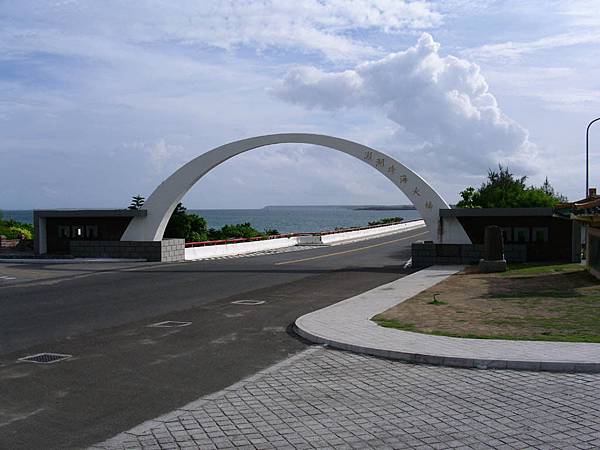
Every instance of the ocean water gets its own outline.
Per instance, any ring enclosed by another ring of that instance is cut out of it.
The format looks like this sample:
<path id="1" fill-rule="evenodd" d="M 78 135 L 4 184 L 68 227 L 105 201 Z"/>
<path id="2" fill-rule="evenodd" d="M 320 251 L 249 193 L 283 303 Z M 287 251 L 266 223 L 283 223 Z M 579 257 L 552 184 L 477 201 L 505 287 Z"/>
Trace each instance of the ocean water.
<path id="1" fill-rule="evenodd" d="M 331 230 L 340 228 L 368 226 L 368 222 L 388 217 L 401 217 L 405 220 L 419 219 L 421 214 L 416 210 L 356 210 L 361 206 L 278 206 L 259 209 L 237 209 L 201 210 L 189 209 L 188 212 L 195 213 L 205 218 L 210 228 L 219 228 L 227 224 L 234 224 L 248 222 L 255 228 L 261 231 L 268 229 L 277 229 L 280 233 L 301 232 L 311 232 Z M 24 222 L 32 223 L 33 212 L 29 210 L 2 210 L 3 219 L 13 219 Z"/>
<path id="2" fill-rule="evenodd" d="M 6 220 L 11 219 L 16 220 L 20 222 L 31 223 L 33 222 L 33 210 L 0 210 L 0 217 Z"/>

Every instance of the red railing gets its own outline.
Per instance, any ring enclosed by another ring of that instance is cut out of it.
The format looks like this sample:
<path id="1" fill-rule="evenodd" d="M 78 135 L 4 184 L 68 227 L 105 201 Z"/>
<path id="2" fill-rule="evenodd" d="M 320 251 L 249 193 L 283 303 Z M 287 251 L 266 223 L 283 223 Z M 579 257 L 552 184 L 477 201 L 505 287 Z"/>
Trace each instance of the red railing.
<path id="1" fill-rule="evenodd" d="M 285 238 L 304 236 L 327 235 L 372 229 L 413 222 L 416 221 L 420 221 L 423 219 L 416 219 L 409 221 L 395 222 L 384 224 L 362 227 L 357 227 L 317 232 L 305 232 L 291 233 L 276 235 L 264 236 L 249 238 L 239 238 L 220 240 L 193 242 L 185 242 L 185 248 L 208 246 L 230 244 L 248 242 Z"/>

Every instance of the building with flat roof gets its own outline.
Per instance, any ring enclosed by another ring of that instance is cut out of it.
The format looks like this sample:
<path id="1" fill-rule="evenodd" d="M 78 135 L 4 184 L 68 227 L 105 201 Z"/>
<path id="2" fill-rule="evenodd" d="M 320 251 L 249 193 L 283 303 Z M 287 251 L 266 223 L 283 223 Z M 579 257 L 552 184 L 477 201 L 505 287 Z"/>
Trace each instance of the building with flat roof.
<path id="1" fill-rule="evenodd" d="M 65 209 L 63 210 L 35 210 L 33 217 L 35 232 L 34 250 L 37 255 L 63 255 L 70 254 L 70 241 L 119 241 L 132 218 L 144 216 L 148 213 L 144 210 L 116 209 L 71 210 Z"/>
<path id="2" fill-rule="evenodd" d="M 509 262 L 553 261 L 562 262 L 579 262 L 581 258 L 581 224 L 555 212 L 554 208 L 456 208 L 452 209 L 440 209 L 440 224 L 443 233 L 444 219 L 457 219 L 471 240 L 471 244 L 437 244 L 431 243 L 413 244 L 413 266 L 423 266 L 437 264 L 476 264 L 482 257 L 485 227 L 492 225 L 499 226 L 502 230 L 504 240 L 505 258 Z"/>
<path id="3" fill-rule="evenodd" d="M 36 255 L 63 256 L 105 258 L 144 259 L 148 261 L 180 261 L 184 259 L 185 244 L 183 239 L 164 239 L 160 241 L 123 241 L 122 237 L 131 220 L 136 217 L 147 217 L 147 211 L 143 209 L 138 210 L 126 209 L 115 209 L 109 210 L 96 209 L 92 210 L 34 210 L 34 223 L 35 231 L 34 250 Z"/>

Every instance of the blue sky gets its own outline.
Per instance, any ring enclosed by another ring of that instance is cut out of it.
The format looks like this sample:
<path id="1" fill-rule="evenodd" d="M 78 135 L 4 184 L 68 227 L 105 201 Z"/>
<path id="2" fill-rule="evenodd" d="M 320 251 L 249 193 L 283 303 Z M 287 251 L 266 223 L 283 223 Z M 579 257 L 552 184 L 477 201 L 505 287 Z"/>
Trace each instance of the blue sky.
<path id="1" fill-rule="evenodd" d="M 281 132 L 316 132 L 352 139 L 388 153 L 423 175 L 450 203 L 457 200 L 460 189 L 483 182 L 487 168 L 502 163 L 538 184 L 547 176 L 556 188 L 573 200 L 581 197 L 584 189 L 585 126 L 600 113 L 600 12 L 596 1 L 496 1 L 308 0 L 252 1 L 196 0 L 135 2 L 78 0 L 36 1 L 0 1 L 0 208 L 124 207 L 133 194 L 150 195 L 154 187 L 184 162 L 221 144 L 253 135 Z M 191 208 L 250 208 L 273 204 L 349 204 L 404 203 L 408 201 L 390 182 L 365 165 L 333 150 L 286 144 L 253 151 L 228 161 L 201 180 L 183 200 Z M 600 185 L 600 125 L 591 132 L 591 185 Z"/>

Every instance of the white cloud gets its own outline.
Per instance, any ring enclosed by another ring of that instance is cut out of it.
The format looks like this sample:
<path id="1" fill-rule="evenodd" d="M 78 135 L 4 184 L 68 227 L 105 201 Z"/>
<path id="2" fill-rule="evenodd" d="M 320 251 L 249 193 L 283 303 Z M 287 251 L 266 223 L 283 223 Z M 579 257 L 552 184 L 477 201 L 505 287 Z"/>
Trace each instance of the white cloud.
<path id="1" fill-rule="evenodd" d="M 597 0 L 571 0 L 568 2 L 554 0 L 556 1 L 558 14 L 563 16 L 568 22 L 572 26 L 580 28 L 583 27 L 596 27 L 600 25 L 600 11 Z"/>
<path id="2" fill-rule="evenodd" d="M 128 2 L 113 0 L 23 0 L 0 3 L 0 153 L 7 166 L 20 168 L 0 176 L 3 207 L 79 207 L 83 197 L 90 205 L 112 207 L 128 203 L 130 194 L 148 194 L 178 165 L 222 143 L 250 136 L 279 132 L 316 132 L 344 137 L 380 149 L 415 168 L 451 202 L 466 184 L 479 184 L 489 166 L 506 161 L 517 174 L 526 159 L 540 169 L 539 180 L 547 173 L 560 191 L 579 197 L 579 186 L 570 170 L 582 167 L 586 125 L 599 109 L 598 88 L 600 48 L 596 43 L 600 14 L 596 0 L 528 0 L 507 3 L 494 0 L 405 1 L 387 0 L 159 0 Z M 371 178 L 367 167 L 334 152 L 286 148 L 267 153 L 257 150 L 218 167 L 188 199 L 190 206 L 242 207 L 293 201 L 297 203 L 357 203 L 398 202 L 398 191 L 376 172 Z M 434 42 L 408 51 L 384 56 L 410 45 L 417 35 L 433 28 L 444 47 L 441 54 Z M 266 94 L 267 87 L 275 85 L 292 64 L 316 66 L 290 71 L 285 86 L 290 103 Z M 527 127 L 539 148 L 536 160 L 524 129 L 506 116 Z M 30 183 L 17 193 L 13 188 L 25 178 Z M 231 176 L 245 188 L 231 189 Z M 531 169 L 520 171 L 538 182 Z M 124 148 L 123 143 L 140 143 L 138 148 Z M 81 189 L 64 188 L 64 179 Z M 472 63 L 480 63 L 485 79 Z M 449 52 L 463 59 L 445 57 Z"/>
<path id="3" fill-rule="evenodd" d="M 451 56 L 442 57 L 439 53 L 439 45 L 425 32 L 416 45 L 404 51 L 391 54 L 380 60 L 361 64 L 354 69 L 341 72 L 325 72 L 313 67 L 299 67 L 291 70 L 273 91 L 278 97 L 293 103 L 333 110 L 354 107 L 369 107 L 382 111 L 399 126 L 399 134 L 408 133 L 421 140 L 422 144 L 411 156 L 412 163 L 430 171 L 443 172 L 481 173 L 500 162 L 522 169 L 527 166 L 534 147 L 528 140 L 528 131 L 503 113 L 493 95 L 489 92 L 488 85 L 478 66 L 468 61 Z"/>
<path id="4" fill-rule="evenodd" d="M 429 1 L 379 0 L 230 0 L 183 0 L 176 2 L 161 0 L 151 2 L 120 2 L 115 0 L 102 2 L 47 2 L 32 0 L 24 0 L 17 3 L 4 5 L 6 19 L 3 24 L 2 40 L 4 49 L 14 56 L 19 56 L 19 49 L 54 46 L 55 50 L 67 41 L 76 46 L 89 46 L 90 50 L 104 51 L 98 37 L 112 41 L 116 38 L 130 44 L 156 44 L 205 45 L 226 49 L 250 46 L 258 49 L 277 48 L 297 49 L 304 52 L 317 52 L 332 60 L 352 59 L 379 52 L 376 48 L 352 37 L 349 31 L 372 30 L 391 34 L 418 29 L 427 29 L 441 24 L 442 16 Z M 27 19 L 23 20 L 23 11 L 27 11 Z M 85 36 L 93 36 L 95 40 L 88 40 Z"/>
<path id="5" fill-rule="evenodd" d="M 471 49 L 465 53 L 471 57 L 482 60 L 487 59 L 497 60 L 498 59 L 517 60 L 527 55 L 542 51 L 591 44 L 596 44 L 600 43 L 600 32 L 587 30 L 566 33 L 544 37 L 536 40 L 519 42 L 506 42 L 495 44 L 490 44 Z"/>
<path id="6" fill-rule="evenodd" d="M 478 45 L 465 51 L 464 55 L 474 58 L 478 61 L 504 64 L 520 62 L 537 55 L 552 55 L 551 61 L 568 58 L 572 52 L 579 52 L 582 48 L 593 49 L 600 41 L 600 11 L 597 0 L 546 0 L 542 2 L 538 0 L 523 0 L 509 7 L 498 1 L 489 12 L 496 15 L 505 14 L 513 24 L 511 28 L 492 29 L 486 38 L 487 44 Z M 496 26 L 496 21 L 490 20 L 490 27 Z"/>
<path id="7" fill-rule="evenodd" d="M 186 162 L 187 157 L 184 147 L 181 145 L 167 143 L 163 137 L 154 142 L 141 142 L 137 141 L 124 143 L 120 146 L 120 149 L 130 152 L 136 155 L 141 165 L 148 165 L 156 174 L 167 175 L 179 166 Z M 114 157 L 118 156 L 119 151 L 113 151 L 110 155 Z"/>
<path id="8" fill-rule="evenodd" d="M 489 68 L 486 72 L 487 79 L 499 90 L 503 90 L 511 95 L 525 98 L 529 101 L 533 99 L 540 100 L 545 103 L 547 108 L 567 112 L 588 112 L 593 114 L 600 99 L 600 93 L 595 87 L 593 81 L 600 73 L 595 67 L 584 74 L 574 68 L 568 67 L 548 67 L 530 66 L 508 67 L 504 65 L 503 67 Z"/>

